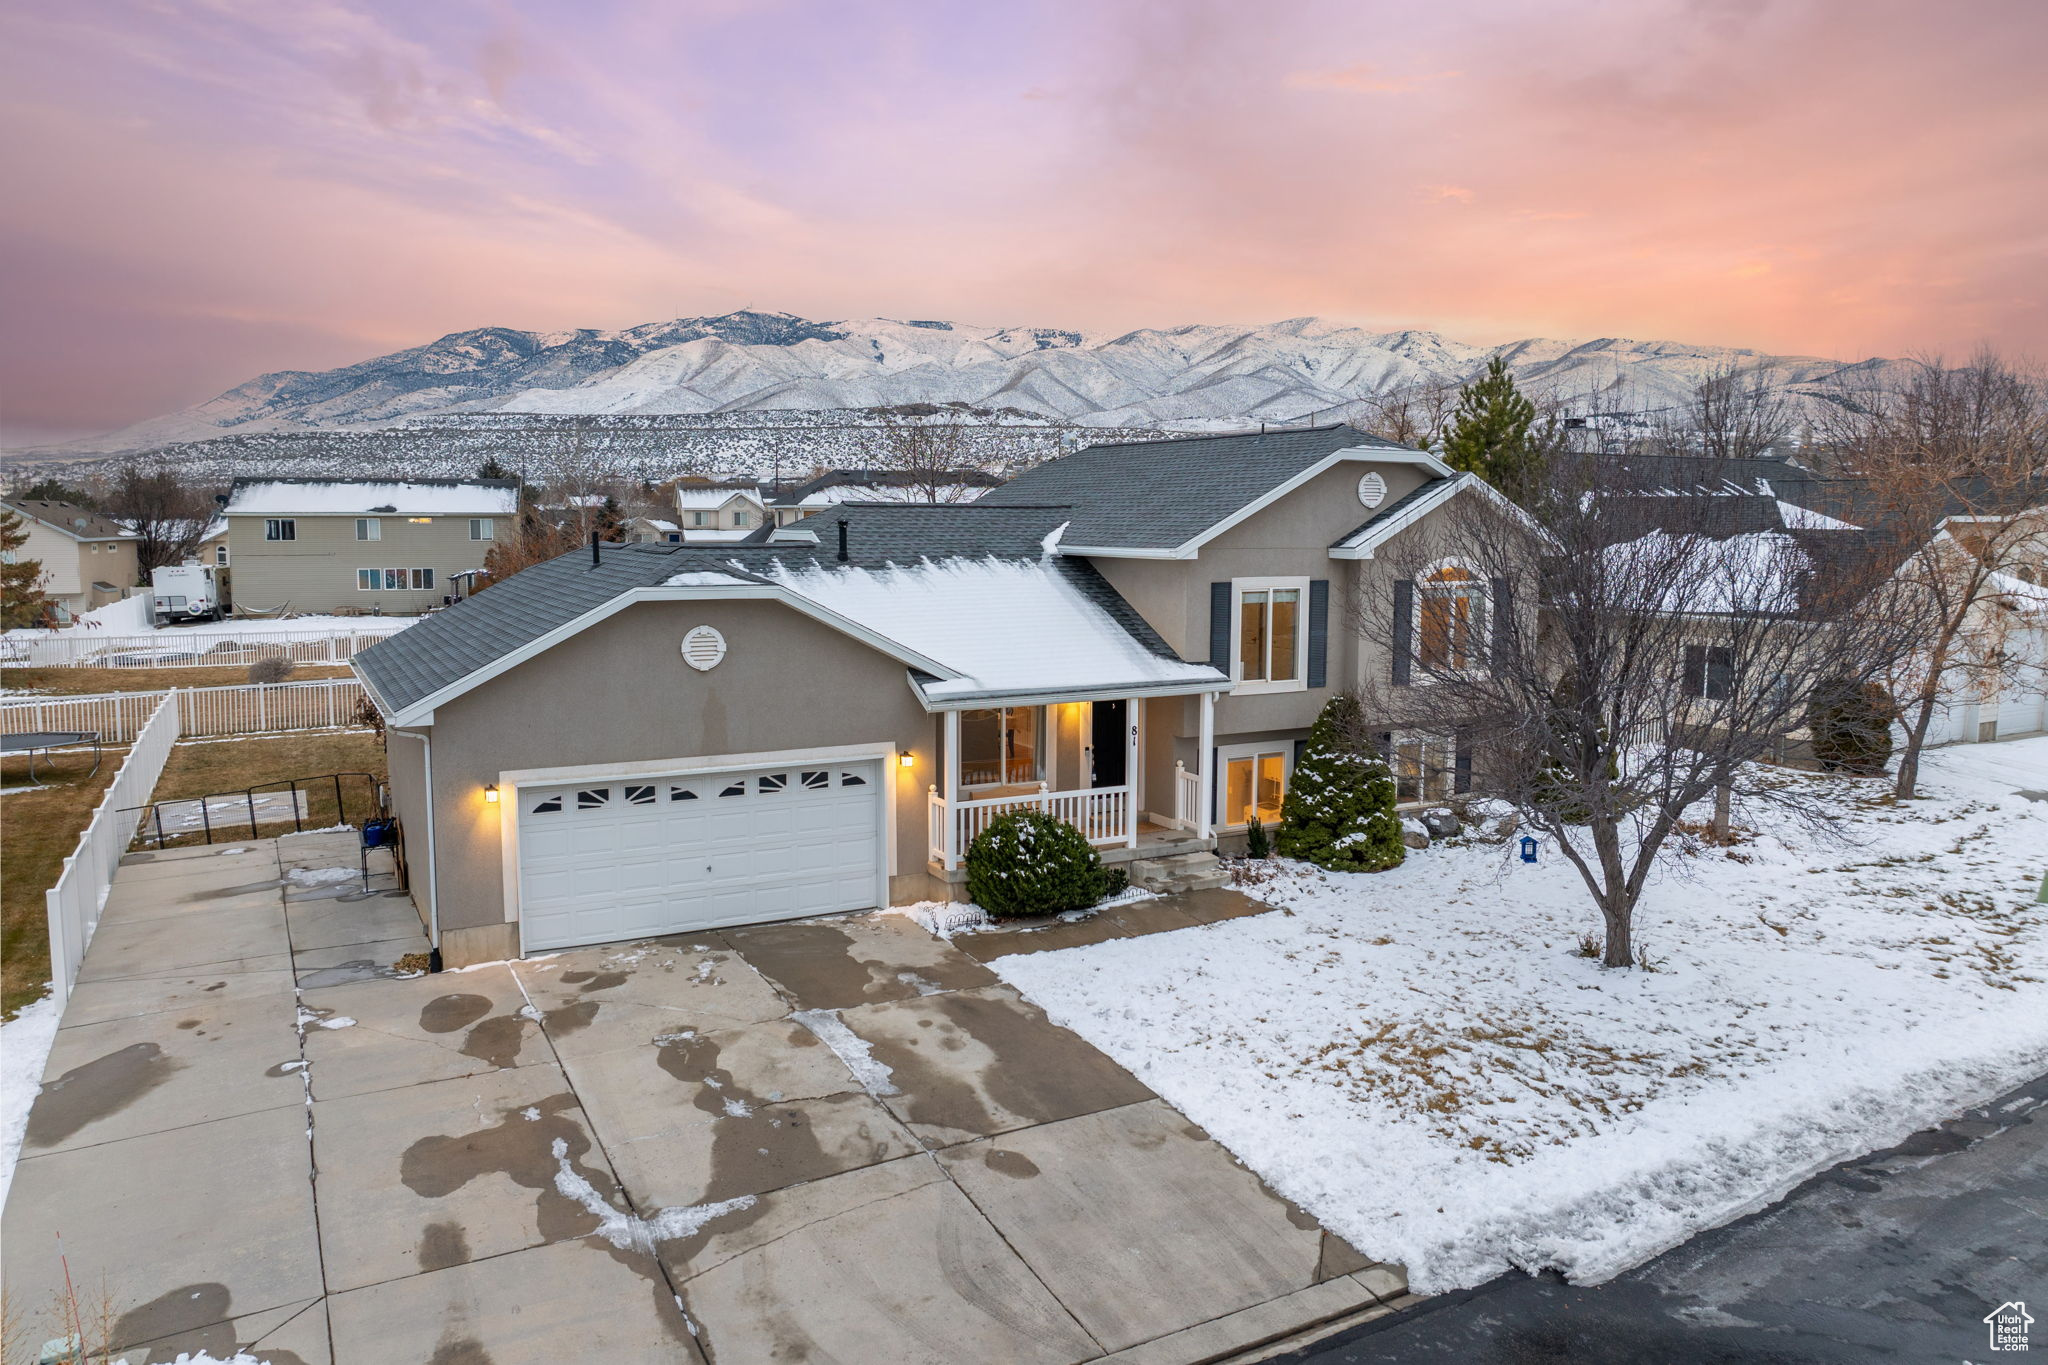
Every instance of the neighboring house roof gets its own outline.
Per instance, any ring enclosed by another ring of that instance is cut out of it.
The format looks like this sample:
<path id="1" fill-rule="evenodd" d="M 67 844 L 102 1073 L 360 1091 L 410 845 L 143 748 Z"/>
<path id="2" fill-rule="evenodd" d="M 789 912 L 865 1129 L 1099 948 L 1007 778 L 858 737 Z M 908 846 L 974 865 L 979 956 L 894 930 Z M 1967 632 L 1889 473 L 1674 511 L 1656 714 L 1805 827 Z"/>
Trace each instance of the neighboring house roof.
<path id="1" fill-rule="evenodd" d="M 596 568 L 582 549 L 545 562 L 423 620 L 354 657 L 358 673 L 402 724 L 532 652 L 637 600 L 749 595 L 783 601 L 888 652 L 913 668 L 922 695 L 935 704 L 1035 687 L 1052 675 L 1032 658 L 1059 653 L 1068 680 L 1045 684 L 1060 691 L 1102 686 L 1112 693 L 1227 686 L 1221 672 L 1183 662 L 1090 564 L 1048 556 L 1046 542 L 1069 515 L 1065 508 L 848 504 L 804 523 L 817 542 L 606 545 Z M 877 599 L 883 586 L 959 625 L 957 639 L 898 614 Z M 1020 620 L 1062 623 L 1075 639 L 1054 643 Z M 847 559 L 839 560 L 839 526 L 846 526 Z M 999 584 L 1009 595 L 991 598 Z"/>
<path id="2" fill-rule="evenodd" d="M 40 499 L 6 500 L 5 506 L 51 529 L 78 541 L 129 540 L 136 538 L 133 532 L 114 521 L 77 505 Z"/>
<path id="3" fill-rule="evenodd" d="M 1441 478 L 1453 472 L 1434 456 L 1375 437 L 1343 424 L 1331 426 L 1093 446 L 1041 464 L 981 497 L 980 505 L 1033 503 L 1070 505 L 1074 514 L 1060 547 L 1064 554 L 1173 558 L 1192 558 L 1201 544 L 1343 459 L 1417 464 Z"/>
<path id="4" fill-rule="evenodd" d="M 436 480 L 236 479 L 222 515 L 301 516 L 337 515 L 342 516 L 390 515 L 399 516 L 499 516 L 517 513 L 519 484 L 513 480 Z"/>
<path id="5" fill-rule="evenodd" d="M 772 501 L 775 506 L 818 508 L 846 501 L 963 501 L 981 490 L 1003 486 L 1002 478 L 977 470 L 965 469 L 938 471 L 852 468 L 831 470 L 804 482 L 778 490 Z"/>

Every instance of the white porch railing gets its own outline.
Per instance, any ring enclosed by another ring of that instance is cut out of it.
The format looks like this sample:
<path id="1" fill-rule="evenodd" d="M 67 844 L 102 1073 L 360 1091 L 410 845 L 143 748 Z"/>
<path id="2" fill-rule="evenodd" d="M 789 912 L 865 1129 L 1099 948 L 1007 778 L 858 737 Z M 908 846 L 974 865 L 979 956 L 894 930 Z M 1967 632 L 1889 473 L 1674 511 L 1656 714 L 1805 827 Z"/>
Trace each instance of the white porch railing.
<path id="1" fill-rule="evenodd" d="M 1199 829 L 1202 798 L 1202 786 L 1200 773 L 1187 771 L 1182 761 L 1175 760 L 1173 818 L 1180 827 L 1191 830 Z"/>
<path id="2" fill-rule="evenodd" d="M 1093 845 L 1128 844 L 1135 838 L 1136 829 L 1132 787 L 1125 786 L 1052 792 L 1041 786 L 1038 791 L 957 802 L 951 809 L 935 787 L 928 797 L 929 822 L 928 843 L 932 861 L 947 865 L 948 857 L 962 857 L 972 840 L 1000 816 L 1022 809 L 1039 809 L 1076 827 Z M 949 813 L 952 823 L 950 849 L 947 838 Z"/>
<path id="3" fill-rule="evenodd" d="M 137 831 L 143 808 L 149 800 L 179 734 L 179 706 L 168 695 L 160 700 L 141 730 L 74 850 L 64 863 L 57 882 L 45 893 L 53 988 L 59 1011 L 63 1008 L 101 914 L 115 869 Z"/>
<path id="4" fill-rule="evenodd" d="M 177 689 L 181 735 L 197 737 L 339 727 L 350 723 L 364 692 L 354 678 Z M 6 700 L 0 703 L 0 732 L 77 731 L 96 733 L 106 743 L 121 744 L 137 737 L 170 691 L 154 691 Z"/>

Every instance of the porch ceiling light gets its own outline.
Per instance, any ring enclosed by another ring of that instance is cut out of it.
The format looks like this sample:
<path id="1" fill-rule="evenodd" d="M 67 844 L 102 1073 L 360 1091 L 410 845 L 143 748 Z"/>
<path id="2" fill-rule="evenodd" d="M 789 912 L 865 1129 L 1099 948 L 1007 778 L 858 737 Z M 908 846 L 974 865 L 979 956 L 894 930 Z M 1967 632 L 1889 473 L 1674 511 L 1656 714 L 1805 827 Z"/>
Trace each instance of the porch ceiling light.
<path id="1" fill-rule="evenodd" d="M 486 783 L 483 790 L 485 803 L 498 804 L 500 798 L 498 787 L 493 783 Z"/>

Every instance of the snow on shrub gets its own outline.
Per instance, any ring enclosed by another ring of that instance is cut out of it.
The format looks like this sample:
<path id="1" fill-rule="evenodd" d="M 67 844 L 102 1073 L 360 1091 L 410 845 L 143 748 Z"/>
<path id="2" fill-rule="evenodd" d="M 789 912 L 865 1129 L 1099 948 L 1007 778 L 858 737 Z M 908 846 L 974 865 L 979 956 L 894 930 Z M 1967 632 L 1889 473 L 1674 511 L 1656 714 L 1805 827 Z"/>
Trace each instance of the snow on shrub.
<path id="1" fill-rule="evenodd" d="M 1357 699 L 1341 694 L 1326 705 L 1314 724 L 1283 801 L 1282 816 L 1275 843 L 1281 856 L 1303 859 L 1335 872 L 1381 871 L 1400 865 L 1405 856 L 1401 824 L 1395 810 L 1398 793 L 1390 771 L 1382 758 L 1360 751 L 1364 723 Z"/>
<path id="2" fill-rule="evenodd" d="M 1126 876 L 1121 869 L 1106 868 L 1081 832 L 1069 823 L 1033 809 L 999 816 L 973 840 L 966 854 L 966 888 L 970 900 L 997 918 L 1035 916 L 1089 908 L 1126 888 Z"/>

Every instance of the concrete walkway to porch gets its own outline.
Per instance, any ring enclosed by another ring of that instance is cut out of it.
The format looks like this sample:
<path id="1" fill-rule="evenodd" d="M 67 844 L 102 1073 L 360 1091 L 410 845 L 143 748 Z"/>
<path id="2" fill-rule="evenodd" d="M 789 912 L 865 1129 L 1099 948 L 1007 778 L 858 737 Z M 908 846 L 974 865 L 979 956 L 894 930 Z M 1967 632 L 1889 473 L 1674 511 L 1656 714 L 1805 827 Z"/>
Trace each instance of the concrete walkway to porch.
<path id="1" fill-rule="evenodd" d="M 56 1042 L 5 1213 L 3 1264 L 10 1298 L 38 1341 L 61 1334 L 41 1311 L 62 1283 L 58 1235 L 91 1323 L 134 1364 L 245 1349 L 275 1365 L 510 1365 L 568 1360 L 1182 1362 L 1217 1360 L 1318 1323 L 1361 1320 L 1408 1302 L 1399 1268 L 1372 1265 L 1272 1192 L 1178 1112 L 997 980 L 980 960 L 1147 932 L 1184 930 L 1265 908 L 1221 890 L 1136 903 L 1071 924 L 937 941 L 901 915 L 882 914 L 694 934 L 427 976 L 397 977 L 390 964 L 423 946 L 412 906 L 381 869 L 370 890 L 324 869 L 355 866 L 353 836 L 322 835 L 132 858 L 123 868 Z"/>

